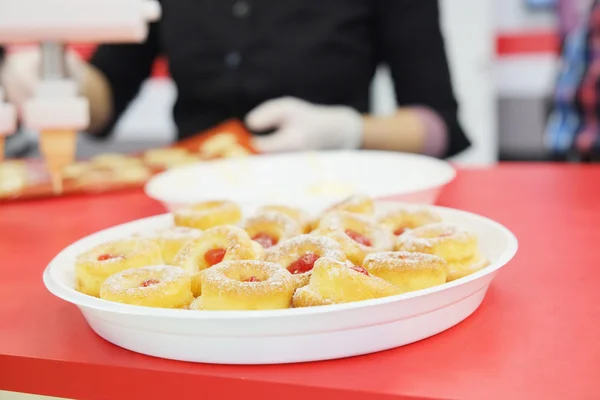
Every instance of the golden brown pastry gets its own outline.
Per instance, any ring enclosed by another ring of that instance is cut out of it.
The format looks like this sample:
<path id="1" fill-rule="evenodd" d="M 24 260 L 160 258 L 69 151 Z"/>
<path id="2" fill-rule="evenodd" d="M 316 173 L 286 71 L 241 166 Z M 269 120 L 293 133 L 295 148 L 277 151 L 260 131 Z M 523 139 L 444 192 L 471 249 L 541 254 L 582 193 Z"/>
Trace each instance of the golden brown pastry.
<path id="1" fill-rule="evenodd" d="M 365 256 L 371 252 L 392 250 L 394 245 L 394 238 L 392 234 L 389 230 L 378 225 L 370 218 L 365 216 L 344 211 L 328 213 L 319 223 L 319 228 L 311 234 L 329 237 L 335 240 L 341 245 L 349 260 L 357 265 L 361 265 Z"/>
<path id="2" fill-rule="evenodd" d="M 205 271 L 202 276 L 202 287 L 201 306 L 202 310 L 255 310 L 284 309 L 290 307 L 295 288 L 291 275 L 288 271 L 275 264 L 263 261 L 253 260 L 255 261 L 232 261 L 224 262 Z M 198 303 L 194 307 L 199 307 Z"/>
<path id="3" fill-rule="evenodd" d="M 242 218 L 242 213 L 240 207 L 232 201 L 222 201 L 216 200 L 198 203 L 180 208 L 174 212 L 174 221 L 177 226 L 184 226 L 204 230 L 217 226 L 237 224 Z"/>
<path id="4" fill-rule="evenodd" d="M 122 271 L 134 268 L 139 268 L 151 265 L 161 265 L 163 262 L 161 251 L 158 245 L 151 240 L 138 238 L 117 240 L 102 244 L 91 249 L 81 254 L 77 257 L 75 265 L 76 279 L 76 289 L 81 292 L 98 298 L 101 286 L 108 277 Z"/>
<path id="5" fill-rule="evenodd" d="M 265 260 L 278 264 L 289 271 L 293 276 L 296 286 L 301 287 L 308 284 L 314 264 L 319 258 L 324 257 L 339 261 L 346 261 L 346 256 L 340 244 L 328 237 L 304 234 L 287 240 L 283 242 L 275 248 L 267 250 L 265 254 Z"/>
<path id="6" fill-rule="evenodd" d="M 439 285 L 445 283 L 448 275 L 447 266 L 446 262 L 441 258 L 434 255 L 422 253 L 398 252 L 383 252 L 379 253 L 372 253 L 366 256 L 362 266 L 371 274 L 387 281 L 393 284 L 403 292 L 409 292 Z"/>
<path id="7" fill-rule="evenodd" d="M 384 297 L 399 294 L 400 290 L 389 282 L 371 275 L 363 268 L 347 262 L 342 262 L 323 257 L 316 261 L 309 284 L 297 290 L 293 296 L 293 307 L 305 307 L 345 303 Z"/>
<path id="8" fill-rule="evenodd" d="M 132 269 L 123 271 L 109 277 L 102 285 L 100 289 L 100 298 L 111 301 L 120 303 L 150 307 L 163 308 L 186 308 L 193 300 L 190 276 L 184 270 L 171 266 L 159 265 Z"/>
<path id="9" fill-rule="evenodd" d="M 224 225 L 208 229 L 202 233 L 199 237 L 188 242 L 181 250 L 174 259 L 173 264 L 182 268 L 192 273 L 209 268 L 223 261 L 240 260 L 256 260 L 262 258 L 264 251 L 261 245 L 251 240 L 247 233 L 242 228 L 232 225 Z"/>
<path id="10" fill-rule="evenodd" d="M 412 229 L 429 224 L 442 222 L 442 218 L 435 212 L 425 209 L 410 210 L 406 209 L 399 209 L 386 214 L 379 219 L 379 223 L 392 231 L 395 235 L 399 236 L 408 229 Z"/>
<path id="11" fill-rule="evenodd" d="M 447 262 L 448 268 L 448 274 L 447 281 L 455 280 L 473 273 L 483 268 L 489 264 L 488 260 L 479 252 L 477 236 L 454 225 L 445 223 L 437 223 L 423 226 L 412 230 L 408 230 L 397 238 L 396 250 L 403 251 L 427 253 L 439 256 Z"/>

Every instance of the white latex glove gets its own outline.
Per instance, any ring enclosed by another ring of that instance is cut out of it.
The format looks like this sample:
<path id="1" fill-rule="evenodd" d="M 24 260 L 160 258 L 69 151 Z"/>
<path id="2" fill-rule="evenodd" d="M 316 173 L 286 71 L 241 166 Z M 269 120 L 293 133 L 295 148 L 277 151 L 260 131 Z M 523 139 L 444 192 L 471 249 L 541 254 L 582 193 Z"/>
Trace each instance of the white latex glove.
<path id="1" fill-rule="evenodd" d="M 267 101 L 250 112 L 246 119 L 246 123 L 251 130 L 262 131 L 273 129 L 277 130 L 272 134 L 254 138 L 253 144 L 258 151 L 266 153 L 292 151 L 339 149 L 353 149 L 358 148 L 362 145 L 363 123 L 360 113 L 349 107 L 341 106 L 327 106 L 315 105 L 293 97 L 287 97 Z"/>
<path id="2" fill-rule="evenodd" d="M 26 101 L 34 95 L 40 76 L 40 51 L 38 47 L 33 47 L 29 48 L 22 48 L 5 53 L 4 61 L 0 67 L 0 86 L 4 89 L 5 99 L 14 105 L 20 113 Z M 82 77 L 84 69 L 84 61 L 80 59 L 78 55 L 69 51 L 66 55 L 66 67 L 68 76 L 79 83 Z"/>

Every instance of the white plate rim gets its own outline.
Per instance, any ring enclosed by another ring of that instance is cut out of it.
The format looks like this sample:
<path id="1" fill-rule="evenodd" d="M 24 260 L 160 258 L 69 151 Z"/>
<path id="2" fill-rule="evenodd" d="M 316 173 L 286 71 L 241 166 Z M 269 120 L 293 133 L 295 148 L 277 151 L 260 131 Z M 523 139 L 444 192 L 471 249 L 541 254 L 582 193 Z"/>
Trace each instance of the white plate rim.
<path id="1" fill-rule="evenodd" d="M 153 308 L 111 302 L 83 294 L 54 280 L 51 275 L 52 268 L 60 263 L 66 252 L 72 247 L 97 235 L 104 235 L 109 231 L 144 221 L 170 217 L 169 213 L 148 217 L 110 227 L 86 236 L 72 243 L 56 255 L 44 270 L 43 281 L 47 289 L 58 298 L 78 306 L 105 312 L 137 316 L 201 320 L 232 320 L 249 319 L 253 320 L 277 318 L 282 319 L 300 316 L 334 313 L 361 308 L 377 307 L 386 304 L 399 302 L 448 290 L 458 286 L 465 285 L 482 277 L 493 273 L 508 263 L 515 255 L 518 249 L 518 241 L 516 237 L 508 228 L 497 222 L 481 215 L 458 209 L 439 206 L 421 205 L 434 210 L 448 211 L 471 218 L 479 219 L 491 225 L 504 233 L 508 241 L 506 249 L 497 260 L 485 268 L 470 275 L 442 285 L 407 293 L 387 297 L 340 304 L 313 307 L 276 310 L 228 311 L 203 311 Z M 418 205 L 393 201 L 381 201 L 404 207 L 418 207 Z"/>
<path id="2" fill-rule="evenodd" d="M 263 154 L 253 155 L 243 159 L 246 162 L 252 162 L 252 159 L 258 160 L 287 158 L 291 157 L 311 157 L 312 155 L 347 154 L 358 157 L 381 155 L 390 157 L 397 156 L 407 159 L 416 159 L 421 161 L 425 161 L 444 171 L 437 180 L 429 180 L 425 183 L 411 188 L 407 190 L 395 190 L 388 195 L 401 196 L 426 191 L 445 186 L 454 180 L 457 175 L 456 169 L 448 162 L 440 159 L 419 154 L 381 150 L 328 150 L 326 151 L 318 151 L 298 152 L 291 155 L 287 153 L 267 154 Z M 153 176 L 144 186 L 144 191 L 147 196 L 155 200 L 166 203 L 185 203 L 186 201 L 182 196 L 176 193 L 172 195 L 159 188 L 163 181 L 167 180 L 173 175 L 178 174 L 182 171 L 212 166 L 217 167 L 232 160 L 227 159 L 217 159 L 219 160 L 202 161 L 164 171 Z"/>

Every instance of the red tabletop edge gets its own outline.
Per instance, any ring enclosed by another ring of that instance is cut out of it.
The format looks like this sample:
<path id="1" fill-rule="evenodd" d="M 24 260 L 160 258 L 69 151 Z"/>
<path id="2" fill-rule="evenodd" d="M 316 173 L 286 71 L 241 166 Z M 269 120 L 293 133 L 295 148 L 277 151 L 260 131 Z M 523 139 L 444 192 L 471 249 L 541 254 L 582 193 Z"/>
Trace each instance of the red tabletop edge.
<path id="1" fill-rule="evenodd" d="M 93 334 L 76 307 L 51 296 L 44 287 L 40 275 L 50 259 L 64 247 L 83 236 L 109 226 L 164 212 L 161 206 L 137 191 L 0 204 L 0 382 L 0 389 L 80 399 L 159 399 L 208 394 L 213 398 L 276 399 L 335 398 L 354 399 L 583 399 L 600 398 L 600 388 L 596 382 L 600 360 L 600 302 L 598 257 L 596 250 L 600 217 L 600 166 L 516 163 L 492 167 L 460 170 L 457 179 L 444 190 L 438 204 L 472 211 L 497 220 L 516 233 L 520 243 L 518 254 L 494 281 L 480 309 L 456 327 L 418 343 L 375 354 L 325 362 L 269 366 L 224 366 L 186 363 L 148 357 L 116 347 Z"/>

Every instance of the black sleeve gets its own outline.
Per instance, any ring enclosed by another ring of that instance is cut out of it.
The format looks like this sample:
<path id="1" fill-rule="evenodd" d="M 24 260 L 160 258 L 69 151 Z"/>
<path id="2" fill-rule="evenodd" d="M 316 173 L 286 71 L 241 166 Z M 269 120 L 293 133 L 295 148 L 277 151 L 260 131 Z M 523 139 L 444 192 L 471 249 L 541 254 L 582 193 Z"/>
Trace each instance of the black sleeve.
<path id="1" fill-rule="evenodd" d="M 397 102 L 399 106 L 419 105 L 428 107 L 437 112 L 444 120 L 448 130 L 449 142 L 445 157 L 452 156 L 468 148 L 470 144 L 458 120 L 458 105 L 453 91 L 443 36 L 441 32 L 439 6 L 437 0 L 377 0 L 376 28 L 380 61 L 389 66 L 394 83 Z"/>
<path id="2" fill-rule="evenodd" d="M 109 136 L 120 117 L 127 108 L 129 104 L 137 95 L 143 82 L 150 76 L 154 61 L 159 53 L 158 24 L 154 23 L 149 25 L 149 31 L 146 41 L 142 43 L 111 44 L 101 45 L 97 48 L 89 62 L 105 75 L 111 88 L 113 105 L 113 118 L 102 131 L 93 136 L 103 138 Z"/>

